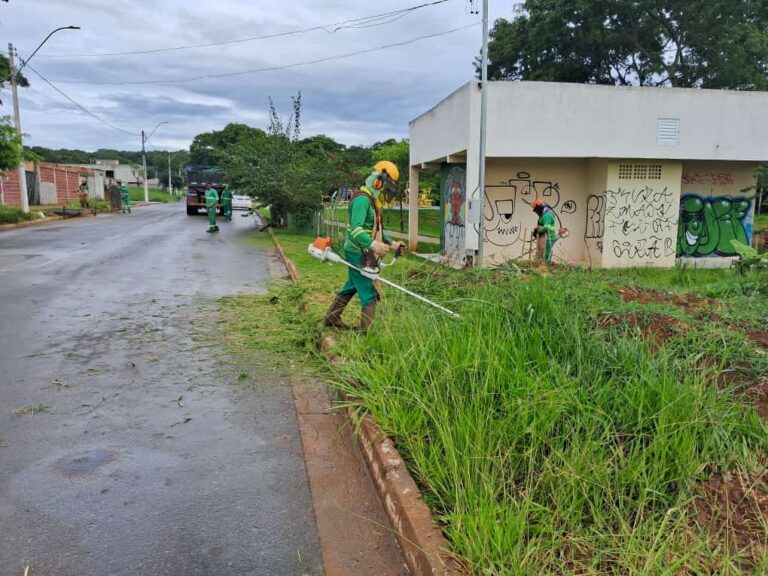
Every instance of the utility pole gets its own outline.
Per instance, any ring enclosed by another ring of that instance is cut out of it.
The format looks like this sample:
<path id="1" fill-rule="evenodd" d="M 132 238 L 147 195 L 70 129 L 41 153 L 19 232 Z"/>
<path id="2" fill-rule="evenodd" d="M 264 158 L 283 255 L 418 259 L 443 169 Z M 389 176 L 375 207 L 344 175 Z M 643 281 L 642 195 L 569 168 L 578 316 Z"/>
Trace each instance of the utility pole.
<path id="1" fill-rule="evenodd" d="M 144 195 L 144 199 L 145 203 L 149 203 L 149 199 L 147 177 L 146 153 L 145 148 L 146 139 L 144 129 L 141 133 L 142 141 L 142 147 L 141 151 L 142 155 L 143 171 L 143 179 Z"/>
<path id="2" fill-rule="evenodd" d="M 141 148 L 144 176 L 143 174 L 144 186 L 144 192 L 145 202 L 149 204 L 148 184 L 147 182 L 148 178 L 146 160 L 146 152 L 145 145 L 149 140 L 160 125 L 167 124 L 169 122 L 164 121 L 157 124 L 147 137 L 143 129 L 141 134 L 142 140 L 142 148 Z"/>
<path id="3" fill-rule="evenodd" d="M 17 73 L 15 65 L 15 49 L 11 43 L 8 44 L 8 54 L 13 103 L 15 128 L 19 136 L 20 141 L 22 138 L 22 134 L 18 96 L 17 79 Z M 18 167 L 18 172 L 20 196 L 21 209 L 23 213 L 29 213 L 29 203 L 26 182 L 26 177 L 25 162 L 23 156 Z M 22 151 L 23 149 L 23 141 L 22 143 Z"/>
<path id="4" fill-rule="evenodd" d="M 171 154 L 169 151 L 168 158 L 168 190 L 169 194 L 173 194 L 172 181 L 171 174 Z"/>
<path id="5" fill-rule="evenodd" d="M 68 29 L 77 30 L 81 27 L 74 26 L 58 27 L 50 32 L 25 61 L 23 61 L 21 67 L 17 70 L 15 64 L 15 56 L 17 56 L 15 49 L 11 43 L 8 44 L 8 53 L 10 77 L 12 92 L 14 112 L 14 118 L 15 128 L 21 141 L 22 135 L 18 95 L 17 78 L 17 73 L 21 71 L 46 42 L 52 36 L 58 31 Z M 19 172 L 19 183 L 21 208 L 24 213 L 29 213 L 29 204 L 27 192 L 25 163 L 22 157 L 18 170 Z"/>
<path id="6" fill-rule="evenodd" d="M 483 266 L 484 220 L 485 186 L 486 172 L 486 139 L 487 117 L 487 95 L 488 41 L 488 0 L 483 0 L 483 18 L 482 27 L 483 31 L 481 65 L 481 107 L 480 130 L 478 187 L 480 198 L 479 205 L 478 242 L 477 266 Z"/>

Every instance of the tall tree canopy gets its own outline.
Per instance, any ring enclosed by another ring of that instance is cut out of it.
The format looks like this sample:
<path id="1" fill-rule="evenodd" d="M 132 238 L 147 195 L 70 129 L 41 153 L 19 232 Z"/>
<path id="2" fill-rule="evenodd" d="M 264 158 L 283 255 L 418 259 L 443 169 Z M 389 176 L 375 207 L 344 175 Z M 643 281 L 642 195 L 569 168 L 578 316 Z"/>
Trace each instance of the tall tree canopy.
<path id="1" fill-rule="evenodd" d="M 494 23 L 489 42 L 489 78 L 499 80 L 539 80 L 604 84 L 715 88 L 753 90 L 768 89 L 768 0 L 525 0 L 514 20 L 499 19 Z"/>

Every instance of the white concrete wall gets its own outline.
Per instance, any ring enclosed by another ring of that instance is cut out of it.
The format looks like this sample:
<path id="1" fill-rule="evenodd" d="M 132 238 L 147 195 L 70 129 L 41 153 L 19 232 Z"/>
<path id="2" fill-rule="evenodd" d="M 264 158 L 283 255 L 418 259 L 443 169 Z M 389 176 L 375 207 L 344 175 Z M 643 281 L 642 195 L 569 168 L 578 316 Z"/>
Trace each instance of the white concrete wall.
<path id="1" fill-rule="evenodd" d="M 673 267 L 675 263 L 678 227 L 682 166 L 681 162 L 664 162 L 640 160 L 627 160 L 619 162 L 609 162 L 605 200 L 604 229 L 602 267 Z"/>
<path id="2" fill-rule="evenodd" d="M 511 259 L 528 259 L 527 252 L 533 247 L 529 241 L 538 219 L 531 207 L 537 197 L 551 206 L 557 219 L 556 228 L 566 227 L 569 231 L 569 236 L 557 242 L 553 252 L 555 261 L 582 262 L 585 258 L 586 203 L 589 166 L 588 161 L 583 159 L 557 159 L 521 158 L 517 159 L 492 159 L 488 160 L 486 199 L 484 205 L 485 244 L 484 257 L 487 264 L 498 264 Z"/>
<path id="3" fill-rule="evenodd" d="M 410 162 L 411 166 L 434 161 L 445 162 L 448 156 L 466 151 L 470 137 L 470 110 L 471 84 L 466 84 L 450 95 L 433 108 L 410 122 L 409 132 L 410 142 L 417 142 L 416 146 L 411 145 L 410 152 Z"/>
<path id="4" fill-rule="evenodd" d="M 537 82 L 490 82 L 489 86 L 487 156 L 492 157 L 579 157 L 709 160 L 768 161 L 768 92 L 602 86 Z M 478 83 L 471 81 L 425 114 L 411 122 L 411 162 L 429 162 L 470 147 L 466 139 L 474 131 L 466 125 L 479 123 L 479 108 L 471 105 L 481 97 Z M 661 118 L 679 119 L 679 145 L 657 144 L 657 122 Z"/>

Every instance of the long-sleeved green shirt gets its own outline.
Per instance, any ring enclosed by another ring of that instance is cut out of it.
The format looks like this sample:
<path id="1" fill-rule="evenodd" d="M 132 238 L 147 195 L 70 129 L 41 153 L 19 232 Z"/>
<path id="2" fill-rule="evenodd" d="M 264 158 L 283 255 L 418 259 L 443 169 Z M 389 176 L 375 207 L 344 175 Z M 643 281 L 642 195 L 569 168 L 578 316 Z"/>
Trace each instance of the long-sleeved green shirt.
<path id="1" fill-rule="evenodd" d="M 556 234 L 556 221 L 554 212 L 550 209 L 549 210 L 545 209 L 541 216 L 539 217 L 538 222 L 538 227 L 540 232 L 545 232 L 549 233 L 550 237 L 554 238 Z"/>
<path id="2" fill-rule="evenodd" d="M 205 202 L 206 208 L 210 208 L 214 206 L 219 203 L 219 196 L 217 191 L 213 188 L 209 188 L 206 192 L 205 197 Z"/>
<path id="3" fill-rule="evenodd" d="M 371 199 L 363 195 L 359 195 L 351 201 L 348 207 L 348 223 L 344 248 L 346 250 L 359 252 L 370 249 L 374 239 L 372 235 L 375 219 L 376 221 L 376 212 L 372 205 Z M 385 243 L 392 244 L 392 239 L 382 230 L 382 238 Z M 367 195 L 371 195 L 367 190 L 361 189 Z"/>

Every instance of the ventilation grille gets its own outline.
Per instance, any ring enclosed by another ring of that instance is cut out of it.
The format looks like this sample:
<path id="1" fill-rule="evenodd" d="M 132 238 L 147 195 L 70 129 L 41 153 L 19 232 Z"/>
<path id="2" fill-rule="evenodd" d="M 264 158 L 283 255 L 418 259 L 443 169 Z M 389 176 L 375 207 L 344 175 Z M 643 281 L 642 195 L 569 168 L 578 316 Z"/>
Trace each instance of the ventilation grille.
<path id="1" fill-rule="evenodd" d="M 678 145 L 679 141 L 679 126 L 680 120 L 675 118 L 659 118 L 657 124 L 657 144 L 662 145 L 669 145 L 671 146 Z"/>
<path id="2" fill-rule="evenodd" d="M 662 177 L 662 165 L 658 164 L 619 164 L 618 177 L 621 180 L 660 180 Z"/>

